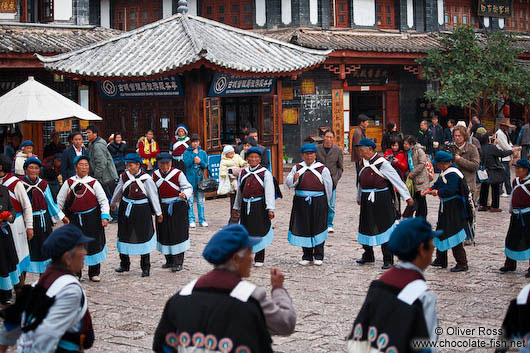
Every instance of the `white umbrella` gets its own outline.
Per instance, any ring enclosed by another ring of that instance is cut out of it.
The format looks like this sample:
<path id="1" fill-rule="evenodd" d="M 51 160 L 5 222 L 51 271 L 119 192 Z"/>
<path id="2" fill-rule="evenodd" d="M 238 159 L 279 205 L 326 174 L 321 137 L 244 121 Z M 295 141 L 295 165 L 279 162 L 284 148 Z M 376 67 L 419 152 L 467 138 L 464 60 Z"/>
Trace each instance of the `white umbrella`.
<path id="1" fill-rule="evenodd" d="M 31 75 L 26 82 L 16 87 L 7 93 L 0 97 L 0 124 L 12 124 L 20 122 L 37 122 L 52 121 L 70 118 L 78 118 L 84 120 L 102 120 L 102 118 L 50 88 L 38 82 Z"/>

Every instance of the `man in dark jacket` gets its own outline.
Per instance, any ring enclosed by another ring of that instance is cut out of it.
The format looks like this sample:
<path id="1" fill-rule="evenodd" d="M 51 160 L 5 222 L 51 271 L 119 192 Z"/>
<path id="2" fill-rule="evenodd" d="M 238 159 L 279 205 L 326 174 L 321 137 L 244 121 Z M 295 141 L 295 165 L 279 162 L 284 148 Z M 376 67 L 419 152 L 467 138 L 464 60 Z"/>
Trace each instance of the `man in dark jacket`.
<path id="1" fill-rule="evenodd" d="M 433 143 L 433 137 L 431 133 L 428 128 L 428 122 L 424 119 L 420 124 L 420 129 L 418 133 L 418 135 L 417 142 L 421 144 L 425 150 L 427 154 L 432 156 L 434 152 Z"/>
<path id="2" fill-rule="evenodd" d="M 333 182 L 333 192 L 329 203 L 328 220 L 328 233 L 334 233 L 333 220 L 335 215 L 336 193 L 336 188 L 344 170 L 343 159 L 343 152 L 341 148 L 334 144 L 335 134 L 333 130 L 330 129 L 325 132 L 323 144 L 317 146 L 316 160 L 322 163 L 329 169 Z"/>
<path id="3" fill-rule="evenodd" d="M 246 229 L 238 224 L 231 224 L 221 229 L 210 239 L 203 252 L 203 257 L 214 266 L 213 270 L 186 285 L 176 294 L 168 300 L 154 336 L 153 348 L 154 352 L 177 352 L 186 351 L 185 347 L 200 350 L 220 352 L 235 352 L 272 353 L 272 341 L 270 335 L 289 335 L 295 330 L 296 314 L 290 298 L 283 286 L 284 277 L 278 268 L 271 268 L 271 298 L 267 298 L 265 289 L 241 279 L 249 276 L 252 263 L 252 246 L 261 240 L 250 237 Z"/>
<path id="4" fill-rule="evenodd" d="M 447 123 L 447 128 L 444 129 L 444 143 L 447 144 L 448 144 L 453 142 L 453 130 L 455 126 L 456 123 L 455 120 L 451 119 L 449 119 Z"/>
<path id="5" fill-rule="evenodd" d="M 75 167 L 73 161 L 76 156 L 83 155 L 88 155 L 88 151 L 83 145 L 83 137 L 80 131 L 76 131 L 71 134 L 72 138 L 72 145 L 63 152 L 63 156 L 61 165 L 60 170 L 63 180 L 66 180 L 72 176 L 76 175 Z"/>
<path id="6" fill-rule="evenodd" d="M 248 137 L 253 137 L 258 144 L 257 146 L 262 152 L 262 159 L 260 164 L 264 167 L 268 169 L 270 168 L 270 161 L 269 157 L 268 148 L 260 144 L 259 143 L 257 130 L 255 128 L 251 128 L 249 129 L 248 130 Z"/>
<path id="7" fill-rule="evenodd" d="M 111 184 L 114 184 L 115 180 L 119 178 L 111 155 L 107 148 L 107 144 L 105 140 L 98 136 L 99 131 L 98 127 L 94 125 L 88 126 L 86 131 L 89 142 L 88 147 L 88 154 L 90 158 L 90 163 L 91 175 L 100 182 L 107 194 L 107 197 L 111 197 L 110 192 Z"/>
<path id="8" fill-rule="evenodd" d="M 431 120 L 432 124 L 431 125 L 428 129 L 430 132 L 432 136 L 433 140 L 433 144 L 434 150 L 437 150 L 443 145 L 444 141 L 444 133 L 443 129 L 441 125 L 439 125 L 439 120 L 437 116 L 433 116 Z"/>

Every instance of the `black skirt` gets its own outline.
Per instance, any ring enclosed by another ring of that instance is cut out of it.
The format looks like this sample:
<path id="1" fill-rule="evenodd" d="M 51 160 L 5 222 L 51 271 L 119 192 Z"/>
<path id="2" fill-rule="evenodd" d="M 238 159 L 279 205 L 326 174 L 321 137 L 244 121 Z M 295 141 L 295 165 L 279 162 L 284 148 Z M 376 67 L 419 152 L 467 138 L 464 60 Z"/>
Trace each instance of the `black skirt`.
<path id="1" fill-rule="evenodd" d="M 395 226 L 395 222 L 397 218 L 397 213 L 394 204 L 394 191 L 389 188 L 388 190 L 373 192 L 374 202 L 369 199 L 371 192 L 362 192 L 361 197 L 361 202 L 359 226 L 358 240 L 360 244 L 372 246 L 375 246 L 387 243 Z"/>
<path id="2" fill-rule="evenodd" d="M 157 248 L 163 255 L 176 255 L 184 252 L 190 248 L 189 234 L 188 205 L 186 201 L 180 201 L 172 203 L 172 215 L 169 214 L 169 204 L 161 202 L 161 206 L 163 214 L 163 223 L 156 223 L 157 239 Z"/>
<path id="3" fill-rule="evenodd" d="M 91 266 L 96 265 L 104 261 L 107 253 L 105 231 L 103 226 L 101 223 L 101 211 L 99 207 L 96 207 L 92 212 L 79 214 L 78 213 L 66 212 L 71 223 L 79 227 L 85 235 L 94 239 L 93 241 L 86 244 L 87 254 L 85 257 L 85 265 Z"/>
<path id="4" fill-rule="evenodd" d="M 120 254 L 133 255 L 141 255 L 148 254 L 156 248 L 156 239 L 154 236 L 154 231 L 151 207 L 149 202 L 141 204 L 133 204 L 128 218 L 126 215 L 126 210 L 129 203 L 123 200 L 119 204 L 118 227 L 118 238 L 117 247 Z"/>
<path id="5" fill-rule="evenodd" d="M 258 237 L 264 237 L 269 231 L 271 227 L 271 222 L 268 215 L 268 211 L 266 209 L 266 203 L 264 198 L 258 201 L 251 202 L 250 211 L 249 215 L 247 212 L 248 203 L 242 200 L 240 215 L 240 222 L 247 230 L 251 236 Z"/>
<path id="6" fill-rule="evenodd" d="M 442 252 L 452 248 L 458 245 L 466 239 L 466 235 L 465 228 L 467 224 L 467 213 L 464 201 L 461 195 L 453 198 L 440 199 L 440 204 L 438 216 L 437 230 L 443 231 L 442 235 L 434 238 L 434 245 Z"/>
<path id="7" fill-rule="evenodd" d="M 530 211 L 519 214 L 511 214 L 510 223 L 505 243 L 505 253 L 507 257 L 517 261 L 524 261 L 530 259 Z"/>
<path id="8" fill-rule="evenodd" d="M 288 237 L 289 243 L 294 246 L 313 247 L 322 243 L 326 240 L 328 235 L 327 231 L 328 209 L 329 207 L 326 195 L 311 197 L 310 201 L 304 196 L 295 195 L 293 199 L 293 203 L 290 221 Z"/>
<path id="9" fill-rule="evenodd" d="M 30 264 L 27 272 L 43 274 L 50 259 L 42 253 L 42 245 L 52 231 L 52 221 L 48 211 L 46 211 L 43 216 L 37 215 L 33 215 L 33 223 L 34 237 L 29 241 L 30 257 Z M 44 226 L 42 223 L 44 220 Z"/>
<path id="10" fill-rule="evenodd" d="M 19 281 L 19 273 L 17 272 L 18 258 L 10 226 L 6 224 L 0 230 L 0 290 L 11 290 Z"/>

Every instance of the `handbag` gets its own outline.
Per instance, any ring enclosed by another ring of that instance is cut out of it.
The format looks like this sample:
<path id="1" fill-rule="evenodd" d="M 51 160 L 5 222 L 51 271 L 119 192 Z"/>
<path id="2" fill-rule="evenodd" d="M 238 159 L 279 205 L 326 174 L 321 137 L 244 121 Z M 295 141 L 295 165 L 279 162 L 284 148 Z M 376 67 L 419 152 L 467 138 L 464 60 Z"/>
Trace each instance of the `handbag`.
<path id="1" fill-rule="evenodd" d="M 476 173 L 476 177 L 477 183 L 488 183 L 489 181 L 489 175 L 487 170 L 482 164 L 478 169 Z"/>
<path id="2" fill-rule="evenodd" d="M 207 193 L 212 192 L 216 192 L 218 188 L 219 184 L 214 178 L 209 178 L 201 180 L 197 184 L 197 188 L 199 191 Z"/>

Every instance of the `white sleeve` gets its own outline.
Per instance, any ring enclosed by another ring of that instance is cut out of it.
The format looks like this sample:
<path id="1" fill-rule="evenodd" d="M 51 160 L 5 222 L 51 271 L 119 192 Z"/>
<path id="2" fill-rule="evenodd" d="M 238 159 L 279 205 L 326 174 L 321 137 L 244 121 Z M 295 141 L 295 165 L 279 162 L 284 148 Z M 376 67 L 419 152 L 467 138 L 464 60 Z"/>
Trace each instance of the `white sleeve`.
<path id="1" fill-rule="evenodd" d="M 329 169 L 325 167 L 322 172 L 322 176 L 328 204 L 330 203 L 333 191 L 333 183 L 331 175 Z"/>
<path id="2" fill-rule="evenodd" d="M 295 164 L 287 177 L 285 183 L 287 187 L 291 189 L 296 187 L 297 186 L 300 179 L 298 179 L 295 183 L 294 180 L 294 175 L 297 173 L 296 166 Z"/>
<path id="3" fill-rule="evenodd" d="M 422 303 L 423 310 L 428 332 L 429 333 L 429 337 L 432 342 L 436 342 L 437 338 L 436 329 L 438 325 L 437 313 L 436 308 L 436 295 L 432 291 L 428 290 L 423 293 L 419 298 Z"/>
<path id="4" fill-rule="evenodd" d="M 110 219 L 110 209 L 109 202 L 107 198 L 106 194 L 101 184 L 97 180 L 94 184 L 94 190 L 96 194 L 96 197 L 100 207 L 101 213 L 101 218 L 104 219 Z"/>
<path id="5" fill-rule="evenodd" d="M 62 210 L 64 210 L 65 202 L 68 194 L 69 186 L 67 181 L 64 181 L 57 195 L 57 203 L 58 207 Z"/>
<path id="6" fill-rule="evenodd" d="M 406 201 L 411 198 L 410 194 L 407 187 L 390 163 L 386 160 L 382 165 L 380 169 L 381 173 L 385 176 L 398 191 L 402 199 Z"/>
<path id="7" fill-rule="evenodd" d="M 272 174 L 268 171 L 266 171 L 264 175 L 264 185 L 265 193 L 266 209 L 272 211 L 276 210 L 275 209 L 275 189 Z"/>
<path id="8" fill-rule="evenodd" d="M 193 192 L 193 187 L 188 181 L 184 173 L 182 171 L 179 175 L 178 180 L 180 186 L 181 192 L 185 194 L 187 199 L 191 199 Z"/>
<path id="9" fill-rule="evenodd" d="M 158 190 L 152 178 L 149 178 L 144 181 L 144 184 L 146 189 L 147 195 L 150 201 L 156 216 L 162 215 L 162 212 L 159 199 Z"/>
<path id="10" fill-rule="evenodd" d="M 14 193 L 16 198 L 20 203 L 22 207 L 23 218 L 25 223 L 26 229 L 33 229 L 33 212 L 31 203 L 22 182 L 17 182 L 17 183 L 14 189 Z"/>
<path id="11" fill-rule="evenodd" d="M 508 141 L 504 132 L 500 130 L 499 129 L 496 133 L 496 137 L 498 142 L 497 144 L 497 148 L 503 151 L 507 151 L 512 149 L 512 148 L 508 142 Z"/>
<path id="12" fill-rule="evenodd" d="M 123 181 L 120 175 L 118 184 L 115 189 L 112 197 L 110 203 L 110 205 L 116 205 L 119 200 L 121 200 L 122 195 L 123 191 Z"/>
<path id="13" fill-rule="evenodd" d="M 239 211 L 241 207 L 241 203 L 243 198 L 241 190 L 241 172 L 238 178 L 238 186 L 236 189 L 236 196 L 234 201 L 233 210 L 237 210 Z"/>

